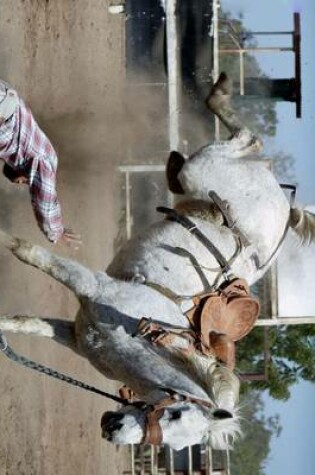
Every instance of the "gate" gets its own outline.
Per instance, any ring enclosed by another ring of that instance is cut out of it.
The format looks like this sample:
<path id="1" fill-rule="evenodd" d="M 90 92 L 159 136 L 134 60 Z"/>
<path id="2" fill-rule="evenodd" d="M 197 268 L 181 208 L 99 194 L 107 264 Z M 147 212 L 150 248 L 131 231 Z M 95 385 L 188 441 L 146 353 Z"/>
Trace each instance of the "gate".
<path id="1" fill-rule="evenodd" d="M 158 447 L 147 445 L 141 446 L 135 445 L 130 447 L 130 469 L 124 472 L 125 475 L 202 475 L 230 475 L 230 468 L 229 453 L 226 451 L 219 451 L 211 450 L 208 445 L 197 445 L 186 448 L 180 451 L 175 451 L 167 447 L 162 446 Z"/>

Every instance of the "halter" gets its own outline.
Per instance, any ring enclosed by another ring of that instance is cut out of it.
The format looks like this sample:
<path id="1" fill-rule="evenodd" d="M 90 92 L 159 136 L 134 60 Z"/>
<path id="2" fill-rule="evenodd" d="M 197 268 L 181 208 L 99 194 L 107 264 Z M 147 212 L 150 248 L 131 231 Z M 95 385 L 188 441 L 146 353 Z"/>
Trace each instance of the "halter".
<path id="1" fill-rule="evenodd" d="M 163 441 L 163 433 L 160 424 L 160 420 L 163 416 L 166 408 L 178 402 L 185 402 L 195 403 L 201 407 L 212 408 L 215 406 L 210 402 L 187 396 L 185 396 L 175 392 L 172 392 L 170 396 L 161 400 L 154 404 L 145 406 L 142 408 L 146 409 L 145 416 L 145 422 L 144 431 L 142 439 L 140 443 L 143 444 L 162 445 Z"/>

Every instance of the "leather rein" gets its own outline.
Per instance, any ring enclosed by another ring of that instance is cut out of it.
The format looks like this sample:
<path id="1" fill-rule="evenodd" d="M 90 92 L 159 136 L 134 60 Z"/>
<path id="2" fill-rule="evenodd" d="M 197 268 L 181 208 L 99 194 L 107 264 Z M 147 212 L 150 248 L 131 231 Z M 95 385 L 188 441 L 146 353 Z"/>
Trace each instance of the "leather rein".
<path id="1" fill-rule="evenodd" d="M 163 434 L 159 422 L 164 413 L 165 408 L 177 402 L 185 400 L 208 406 L 206 401 L 197 400 L 178 394 L 166 389 L 166 391 L 172 395 L 161 400 L 157 403 L 152 405 L 146 403 L 142 401 L 131 401 L 129 397 L 127 398 L 122 395 L 120 397 L 104 391 L 52 369 L 16 353 L 9 345 L 1 330 L 0 331 L 0 351 L 8 358 L 12 361 L 46 375 L 65 382 L 72 385 L 114 401 L 125 406 L 133 406 L 136 408 L 140 408 L 145 411 L 145 416 L 146 420 L 143 438 L 141 444 L 149 444 L 160 445 L 163 440 Z"/>

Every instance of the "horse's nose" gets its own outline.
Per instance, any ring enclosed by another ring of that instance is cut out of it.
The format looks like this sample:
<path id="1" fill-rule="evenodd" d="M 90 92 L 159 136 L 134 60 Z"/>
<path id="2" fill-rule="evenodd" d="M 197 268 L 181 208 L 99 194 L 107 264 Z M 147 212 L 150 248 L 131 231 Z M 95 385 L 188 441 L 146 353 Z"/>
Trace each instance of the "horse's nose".
<path id="1" fill-rule="evenodd" d="M 215 409 L 217 410 L 213 411 L 213 416 L 217 419 L 223 419 L 232 418 L 233 416 L 230 412 L 224 409 Z"/>

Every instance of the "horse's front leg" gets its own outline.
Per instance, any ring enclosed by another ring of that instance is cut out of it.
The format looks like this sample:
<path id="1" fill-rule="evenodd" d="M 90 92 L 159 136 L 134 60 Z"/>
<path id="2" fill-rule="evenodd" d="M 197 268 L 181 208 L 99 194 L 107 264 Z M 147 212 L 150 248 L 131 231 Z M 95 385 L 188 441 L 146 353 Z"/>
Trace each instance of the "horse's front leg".
<path id="1" fill-rule="evenodd" d="M 90 298 L 95 295 L 97 288 L 97 280 L 93 272 L 82 265 L 72 260 L 61 257 L 39 246 L 33 245 L 21 239 L 11 236 L 0 229 L 0 243 L 10 250 L 18 259 L 25 263 L 33 266 L 48 274 L 71 289 L 78 297 L 85 297 Z"/>
<path id="2" fill-rule="evenodd" d="M 238 156 L 245 156 L 251 153 L 256 153 L 261 151 L 263 146 L 261 140 L 246 127 L 244 125 L 231 105 L 230 101 L 232 94 L 232 83 L 225 73 L 221 73 L 218 80 L 211 89 L 208 97 L 206 103 L 211 112 L 215 114 L 226 127 L 232 136 L 232 140 L 230 142 Z"/>

